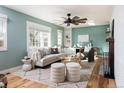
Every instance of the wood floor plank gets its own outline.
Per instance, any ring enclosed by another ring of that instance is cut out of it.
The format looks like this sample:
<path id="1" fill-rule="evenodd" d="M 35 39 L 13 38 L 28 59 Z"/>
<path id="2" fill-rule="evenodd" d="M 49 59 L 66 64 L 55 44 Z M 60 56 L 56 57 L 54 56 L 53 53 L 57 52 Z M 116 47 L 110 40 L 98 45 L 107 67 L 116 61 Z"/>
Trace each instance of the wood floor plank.
<path id="1" fill-rule="evenodd" d="M 14 88 L 18 87 L 23 84 L 28 82 L 29 80 L 24 79 L 20 79 L 20 80 L 13 82 L 10 84 L 8 84 L 8 87 L 14 87 Z"/>
<path id="2" fill-rule="evenodd" d="M 30 81 L 26 83 L 25 83 L 18 87 L 21 88 L 47 88 L 49 86 L 45 84 L 37 83 L 34 81 Z"/>
<path id="3" fill-rule="evenodd" d="M 49 86 L 46 84 L 40 83 L 38 82 L 25 79 L 22 78 L 18 76 L 12 74 L 8 74 L 10 75 L 7 75 L 8 85 L 7 83 L 7 88 L 46 88 Z"/>
<path id="4" fill-rule="evenodd" d="M 109 83 L 107 87 L 110 88 L 117 88 L 115 81 L 116 80 L 110 79 L 109 78 Z"/>
<path id="5" fill-rule="evenodd" d="M 9 84 L 19 80 L 21 79 L 21 77 L 13 75 L 9 75 L 7 76 L 8 82 Z"/>

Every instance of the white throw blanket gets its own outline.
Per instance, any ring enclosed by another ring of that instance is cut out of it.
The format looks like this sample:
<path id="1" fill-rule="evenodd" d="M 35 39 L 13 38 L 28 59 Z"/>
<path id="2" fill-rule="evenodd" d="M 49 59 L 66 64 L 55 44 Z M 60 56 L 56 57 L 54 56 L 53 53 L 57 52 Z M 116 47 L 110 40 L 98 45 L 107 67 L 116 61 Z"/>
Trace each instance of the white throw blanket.
<path id="1" fill-rule="evenodd" d="M 40 53 L 38 51 L 34 51 L 36 52 L 33 52 L 31 56 L 32 64 L 33 70 L 35 67 L 36 62 L 38 62 L 39 61 L 41 57 L 40 58 Z"/>

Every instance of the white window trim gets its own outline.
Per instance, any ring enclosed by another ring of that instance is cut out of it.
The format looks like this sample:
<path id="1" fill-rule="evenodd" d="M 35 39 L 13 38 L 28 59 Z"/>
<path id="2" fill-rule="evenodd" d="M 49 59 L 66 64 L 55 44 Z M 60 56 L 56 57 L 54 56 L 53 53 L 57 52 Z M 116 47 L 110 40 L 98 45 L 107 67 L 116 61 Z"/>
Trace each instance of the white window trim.
<path id="1" fill-rule="evenodd" d="M 51 31 L 52 29 L 50 27 L 46 26 L 36 23 L 29 21 L 26 22 L 27 28 L 27 51 L 29 48 L 33 48 L 35 47 L 30 47 L 29 44 L 30 40 L 29 42 L 30 37 L 29 36 L 29 32 L 28 28 L 31 26 L 42 29 L 44 31 L 50 32 L 49 38 L 50 36 L 49 41 L 50 41 L 48 47 L 51 47 Z"/>
<path id="2" fill-rule="evenodd" d="M 62 30 L 57 30 L 57 37 L 59 32 L 60 34 L 61 32 L 62 37 L 60 38 L 62 39 L 61 44 L 61 48 L 63 44 L 63 37 Z M 57 47 L 58 45 L 58 36 L 57 38 Z"/>
<path id="3" fill-rule="evenodd" d="M 4 37 L 4 47 L 2 48 L 0 48 L 0 51 L 7 51 L 8 50 L 7 47 L 7 17 L 8 19 L 7 15 L 1 14 L 0 15 L 0 19 L 4 21 L 3 24 L 4 22 L 3 27 L 4 25 L 3 30 L 5 32 Z"/>

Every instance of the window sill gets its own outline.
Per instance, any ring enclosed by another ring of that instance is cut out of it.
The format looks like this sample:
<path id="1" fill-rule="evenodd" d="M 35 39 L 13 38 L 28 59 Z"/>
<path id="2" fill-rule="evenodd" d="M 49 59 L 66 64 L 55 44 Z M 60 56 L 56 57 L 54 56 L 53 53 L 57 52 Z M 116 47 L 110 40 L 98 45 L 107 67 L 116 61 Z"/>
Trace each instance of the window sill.
<path id="1" fill-rule="evenodd" d="M 0 49 L 0 52 L 8 52 L 8 49 Z"/>

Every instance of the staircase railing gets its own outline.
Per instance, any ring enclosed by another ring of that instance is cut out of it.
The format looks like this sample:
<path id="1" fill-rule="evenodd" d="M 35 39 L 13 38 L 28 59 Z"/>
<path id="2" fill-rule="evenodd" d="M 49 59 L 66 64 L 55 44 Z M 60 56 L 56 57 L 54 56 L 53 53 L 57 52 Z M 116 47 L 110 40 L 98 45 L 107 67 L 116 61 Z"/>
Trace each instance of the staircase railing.
<path id="1" fill-rule="evenodd" d="M 104 52 L 103 55 L 103 69 L 104 77 L 108 78 L 110 74 L 109 59 L 109 57 L 108 52 Z"/>
<path id="2" fill-rule="evenodd" d="M 105 78 L 109 78 L 110 73 L 109 60 L 109 52 L 105 52 L 101 49 L 100 48 L 102 59 L 103 64 L 102 65 L 102 70 L 103 68 L 102 72 Z"/>

